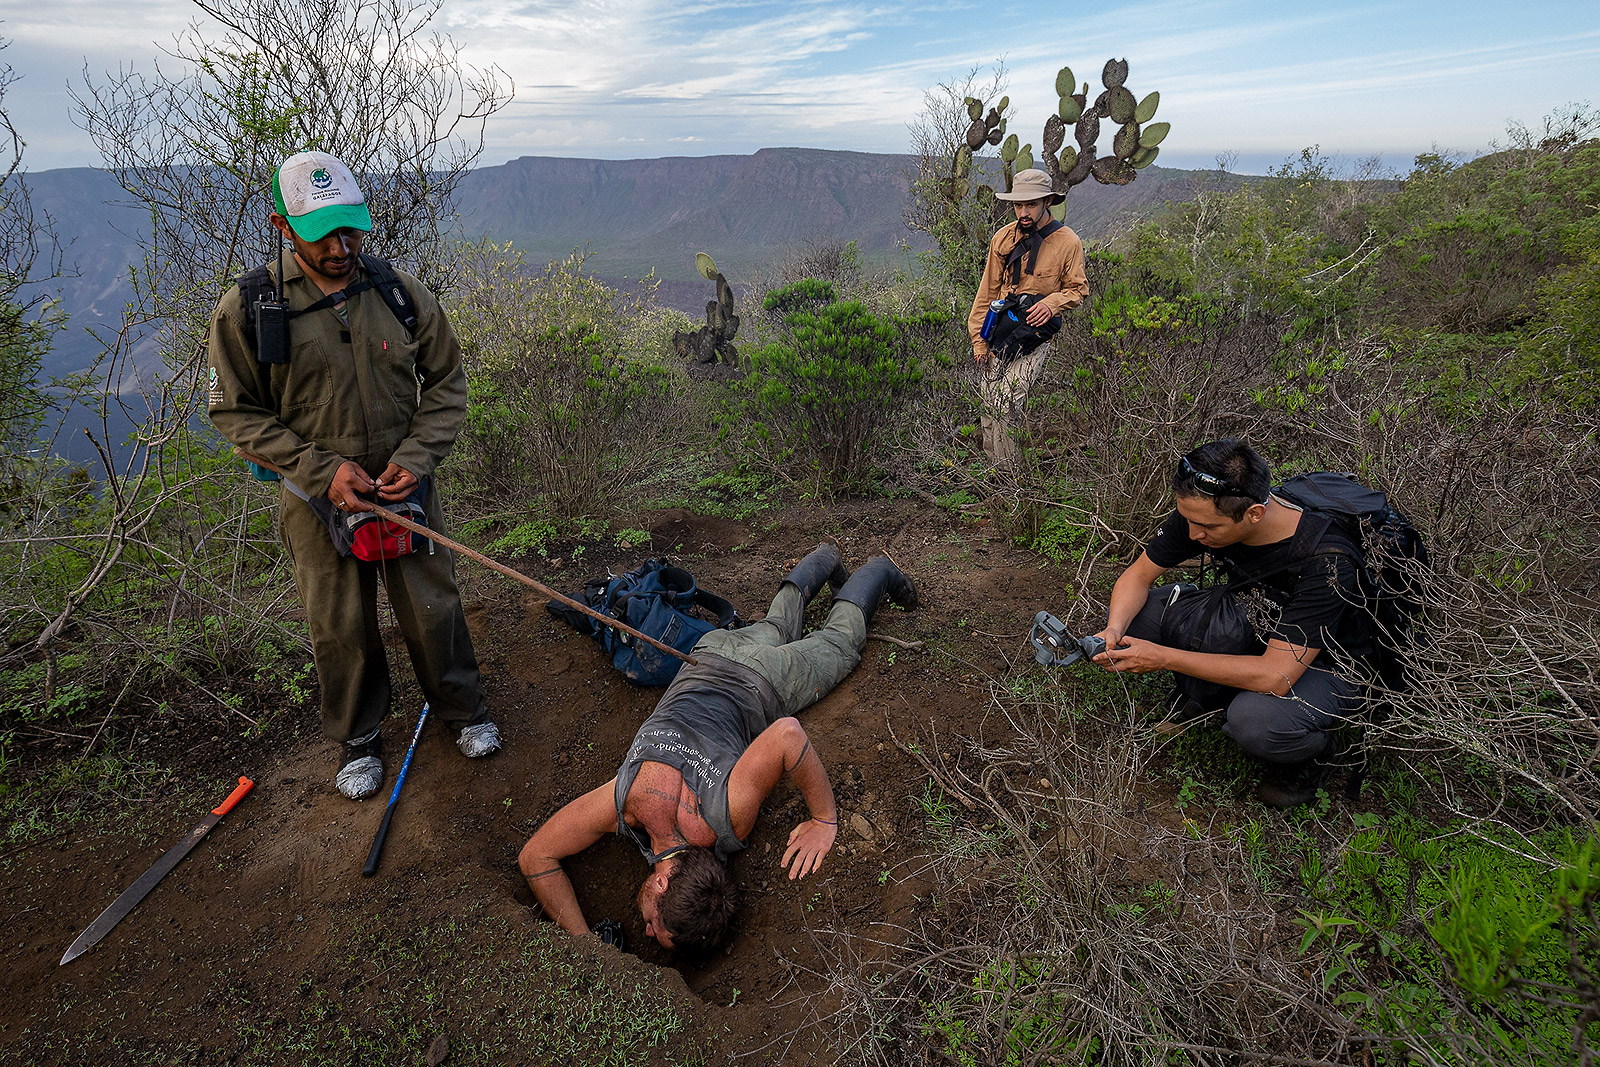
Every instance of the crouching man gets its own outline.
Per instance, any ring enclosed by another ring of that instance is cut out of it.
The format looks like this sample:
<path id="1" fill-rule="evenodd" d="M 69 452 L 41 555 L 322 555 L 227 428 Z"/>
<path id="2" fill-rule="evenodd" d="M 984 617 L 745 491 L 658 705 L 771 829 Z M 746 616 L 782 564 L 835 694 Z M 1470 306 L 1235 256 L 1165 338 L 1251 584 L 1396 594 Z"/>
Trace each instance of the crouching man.
<path id="1" fill-rule="evenodd" d="M 615 778 L 570 802 L 539 828 L 520 852 L 519 867 L 546 913 L 570 934 L 591 932 L 561 862 L 613 831 L 635 843 L 651 869 L 637 895 L 646 933 L 668 949 L 706 950 L 725 940 L 735 911 L 735 892 L 724 865 L 729 855 L 745 848 L 763 801 L 784 777 L 800 791 L 812 817 L 792 830 L 780 862 L 794 879 L 818 870 L 836 840 L 838 816 L 833 790 L 821 760 L 795 715 L 827 694 L 857 666 L 872 616 L 885 596 L 906 610 L 916 607 L 917 594 L 910 580 L 886 557 L 873 557 L 852 575 L 843 567 L 837 547 L 825 543 L 806 556 L 784 580 L 763 621 L 739 630 L 711 630 L 692 649 L 697 665 L 683 667 L 638 732 Z M 804 608 L 825 582 L 834 587 L 834 602 L 823 628 L 801 637 Z"/>
<path id="2" fill-rule="evenodd" d="M 1325 514 L 1304 510 L 1273 491 L 1268 463 L 1249 446 L 1231 437 L 1202 446 L 1180 459 L 1172 481 L 1176 507 L 1136 561 L 1118 578 L 1111 594 L 1107 626 L 1100 634 L 1108 649 L 1094 660 L 1107 670 L 1140 673 L 1167 669 L 1181 675 L 1172 714 L 1158 729 L 1172 730 L 1189 720 L 1225 707 L 1224 734 L 1270 766 L 1256 796 L 1270 806 L 1285 808 L 1311 801 L 1331 770 L 1335 747 L 1331 730 L 1358 707 L 1363 654 L 1373 646 L 1357 568 L 1362 552 Z M 1206 553 L 1226 571 L 1229 591 L 1222 597 L 1187 586 L 1151 587 L 1168 569 Z M 1257 607 L 1272 621 L 1257 632 L 1232 593 L 1257 588 L 1263 596 Z"/>

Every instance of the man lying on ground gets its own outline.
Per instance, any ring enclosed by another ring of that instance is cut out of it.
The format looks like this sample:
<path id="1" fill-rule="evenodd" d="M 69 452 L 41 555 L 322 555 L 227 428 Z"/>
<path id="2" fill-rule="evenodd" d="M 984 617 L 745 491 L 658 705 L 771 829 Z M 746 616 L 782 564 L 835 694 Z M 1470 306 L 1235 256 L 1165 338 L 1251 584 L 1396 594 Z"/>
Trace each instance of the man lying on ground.
<path id="1" fill-rule="evenodd" d="M 763 801 L 784 776 L 801 792 L 812 817 L 792 831 L 780 862 L 793 880 L 817 870 L 836 840 L 838 815 L 832 788 L 822 763 L 795 715 L 832 690 L 858 665 L 870 620 L 884 597 L 907 610 L 917 606 L 913 583 L 885 556 L 872 557 L 853 576 L 843 567 L 837 546 L 820 544 L 783 581 L 764 620 L 739 630 L 711 630 L 692 649 L 698 666 L 684 665 L 638 732 L 615 778 L 567 804 L 537 830 L 520 852 L 520 868 L 545 912 L 571 935 L 591 932 L 560 860 L 582 851 L 611 831 L 635 842 L 651 869 L 637 896 L 647 934 L 669 949 L 705 950 L 724 940 L 734 914 L 734 890 L 724 865 L 729 855 L 745 848 Z M 823 628 L 801 638 L 804 608 L 825 582 L 834 587 L 834 602 Z"/>

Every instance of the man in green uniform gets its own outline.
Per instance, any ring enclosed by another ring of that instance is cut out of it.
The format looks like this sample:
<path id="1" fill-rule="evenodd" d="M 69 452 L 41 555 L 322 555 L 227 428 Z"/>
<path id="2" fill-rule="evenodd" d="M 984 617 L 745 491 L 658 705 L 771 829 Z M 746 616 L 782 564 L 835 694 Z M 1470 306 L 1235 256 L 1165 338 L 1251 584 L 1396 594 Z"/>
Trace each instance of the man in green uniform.
<path id="1" fill-rule="evenodd" d="M 390 703 L 391 685 L 376 605 L 377 584 L 383 581 L 425 696 L 438 715 L 457 732 L 459 749 L 469 757 L 487 756 L 500 748 L 500 733 L 490 719 L 448 549 L 420 540 L 418 552 L 370 562 L 341 554 L 308 499 L 324 498 L 344 514 L 371 510 L 370 497 L 391 508 L 422 491 L 427 526 L 443 531 L 443 514 L 429 479 L 453 443 L 467 407 L 467 386 L 459 344 L 438 302 L 414 276 L 395 271 L 416 316 L 408 328 L 373 284 L 359 250 L 373 222 L 351 170 L 330 154 L 312 151 L 289 157 L 273 177 L 270 222 L 294 248 L 292 258 L 267 265 L 277 303 L 288 305 L 288 345 L 261 345 L 237 283 L 224 294 L 213 313 L 209 338 L 209 415 L 220 432 L 241 450 L 284 472 L 288 484 L 280 492 L 281 531 L 307 617 L 320 684 L 324 734 L 343 745 L 335 785 L 352 800 L 373 795 L 383 783 L 379 728 Z"/>

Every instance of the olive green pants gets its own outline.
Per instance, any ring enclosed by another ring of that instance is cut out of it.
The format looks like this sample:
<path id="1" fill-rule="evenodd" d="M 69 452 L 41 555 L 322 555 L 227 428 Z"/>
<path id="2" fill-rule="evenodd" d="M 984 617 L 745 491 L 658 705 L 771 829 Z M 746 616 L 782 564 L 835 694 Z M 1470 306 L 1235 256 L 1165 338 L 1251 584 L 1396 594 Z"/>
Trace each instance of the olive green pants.
<path id="1" fill-rule="evenodd" d="M 436 544 L 395 560 L 367 562 L 339 555 L 324 524 L 303 500 L 284 488 L 280 492 L 281 533 L 292 560 L 296 585 L 306 613 L 321 690 L 322 724 L 325 737 L 338 742 L 365 737 L 378 727 L 389 709 L 392 687 L 377 607 L 378 583 L 382 582 L 407 647 L 421 689 L 434 714 L 448 723 L 465 723 L 486 711 L 477 659 L 461 606 L 452 552 Z M 430 493 L 425 508 L 428 526 L 443 533 L 443 517 L 436 493 Z"/>
<path id="2" fill-rule="evenodd" d="M 711 653 L 753 669 L 771 685 L 782 703 L 784 715 L 794 715 L 826 695 L 858 665 L 867 637 L 867 623 L 859 606 L 842 601 L 834 604 L 823 627 L 801 638 L 805 601 L 796 585 L 785 581 L 773 601 L 764 620 L 737 630 L 712 629 L 695 644 L 694 651 Z"/>

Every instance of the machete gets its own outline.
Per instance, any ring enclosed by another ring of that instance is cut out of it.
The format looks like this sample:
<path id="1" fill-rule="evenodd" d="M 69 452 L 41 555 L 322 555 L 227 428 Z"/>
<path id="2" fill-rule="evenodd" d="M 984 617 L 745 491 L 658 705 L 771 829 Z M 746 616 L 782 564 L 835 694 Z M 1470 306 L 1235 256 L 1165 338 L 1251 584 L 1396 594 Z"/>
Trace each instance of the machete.
<path id="1" fill-rule="evenodd" d="M 72 942 L 58 965 L 64 965 L 87 951 L 134 909 L 143 899 L 206 835 L 253 787 L 253 780 L 241 776 L 238 785 L 228 797 L 177 844 L 169 849 L 110 905 Z"/>

